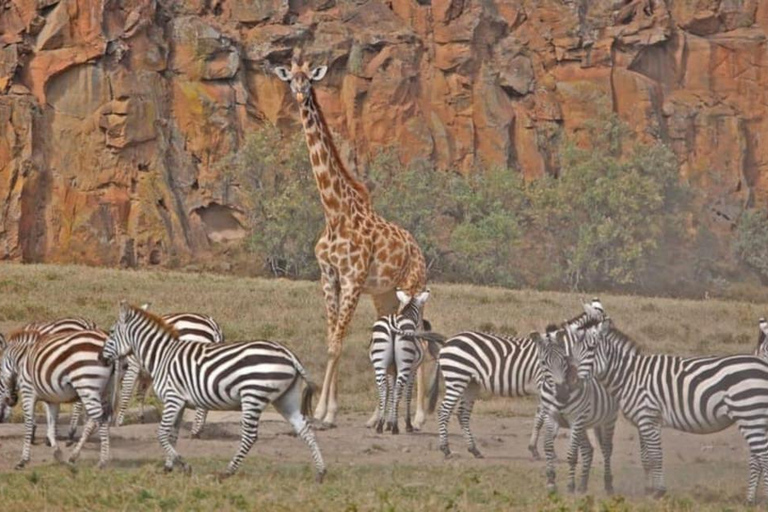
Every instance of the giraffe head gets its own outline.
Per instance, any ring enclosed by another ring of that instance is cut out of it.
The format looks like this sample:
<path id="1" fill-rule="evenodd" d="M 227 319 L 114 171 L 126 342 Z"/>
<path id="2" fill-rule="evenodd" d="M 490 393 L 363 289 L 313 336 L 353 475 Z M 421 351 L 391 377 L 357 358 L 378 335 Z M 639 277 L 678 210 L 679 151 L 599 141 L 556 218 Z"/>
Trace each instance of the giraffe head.
<path id="1" fill-rule="evenodd" d="M 327 66 L 319 66 L 312 69 L 307 61 L 299 65 L 298 60 L 294 59 L 291 64 L 290 69 L 286 67 L 280 66 L 274 68 L 274 72 L 282 81 L 289 82 L 291 90 L 298 102 L 303 102 L 311 93 L 312 82 L 321 81 L 327 73 Z"/>

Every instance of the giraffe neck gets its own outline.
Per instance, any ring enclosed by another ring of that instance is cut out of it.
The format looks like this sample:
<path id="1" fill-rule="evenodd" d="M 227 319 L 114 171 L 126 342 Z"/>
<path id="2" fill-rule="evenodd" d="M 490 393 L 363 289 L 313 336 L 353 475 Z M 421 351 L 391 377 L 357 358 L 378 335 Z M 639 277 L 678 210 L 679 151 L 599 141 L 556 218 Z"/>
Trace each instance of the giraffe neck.
<path id="1" fill-rule="evenodd" d="M 341 161 L 335 147 L 324 119 L 316 104 L 313 90 L 300 104 L 300 113 L 313 171 L 323 206 L 327 222 L 339 216 L 347 214 L 354 210 L 370 211 L 370 200 L 368 191 L 365 185 L 350 174 Z"/>

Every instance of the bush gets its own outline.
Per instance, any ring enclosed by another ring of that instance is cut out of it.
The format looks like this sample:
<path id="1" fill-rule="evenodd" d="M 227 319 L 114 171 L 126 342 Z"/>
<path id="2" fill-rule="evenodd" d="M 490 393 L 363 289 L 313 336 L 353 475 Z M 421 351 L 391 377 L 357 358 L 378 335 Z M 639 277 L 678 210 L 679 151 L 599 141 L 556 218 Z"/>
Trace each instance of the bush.
<path id="1" fill-rule="evenodd" d="M 768 282 L 768 212 L 755 210 L 749 210 L 744 212 L 737 227 L 734 242 L 734 249 L 739 260 L 757 272 L 764 282 Z"/>
<path id="2" fill-rule="evenodd" d="M 427 161 L 415 161 L 404 167 L 392 151 L 383 151 L 370 162 L 366 175 L 371 187 L 375 211 L 411 232 L 424 253 L 432 280 L 468 281 L 476 284 L 587 288 L 624 288 L 638 283 L 646 273 L 660 243 L 678 222 L 683 196 L 673 152 L 661 145 L 626 145 L 626 128 L 611 114 L 600 118 L 589 127 L 593 147 L 585 150 L 566 140 L 561 153 L 562 168 L 559 177 L 547 177 L 527 184 L 515 169 L 493 168 L 462 175 L 435 171 Z M 266 130 L 253 135 L 236 155 L 225 162 L 253 205 L 251 248 L 263 256 L 266 267 L 272 274 L 315 279 L 319 274 L 314 254 L 314 244 L 325 222 L 302 136 L 283 141 L 275 130 Z M 742 251 L 768 274 L 768 243 Z M 768 241 L 768 229 L 764 229 L 762 241 Z"/>

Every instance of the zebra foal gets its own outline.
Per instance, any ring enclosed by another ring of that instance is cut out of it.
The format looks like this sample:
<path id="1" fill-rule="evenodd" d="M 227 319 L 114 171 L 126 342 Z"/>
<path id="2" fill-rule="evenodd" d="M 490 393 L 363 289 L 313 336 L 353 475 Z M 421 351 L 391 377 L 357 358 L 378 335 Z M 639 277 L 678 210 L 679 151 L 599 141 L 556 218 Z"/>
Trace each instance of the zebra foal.
<path id="1" fill-rule="evenodd" d="M 112 328 L 100 356 L 104 362 L 113 362 L 119 358 L 133 354 L 152 377 L 155 393 L 163 403 L 162 419 L 158 431 L 158 439 L 166 454 L 165 471 L 172 471 L 177 464 L 186 472 L 191 469 L 175 449 L 182 414 L 187 405 L 210 410 L 242 410 L 240 447 L 220 478 L 230 476 L 236 472 L 257 438 L 260 415 L 270 402 L 291 424 L 298 435 L 310 448 L 315 465 L 317 482 L 322 481 L 326 469 L 312 429 L 305 417 L 309 412 L 314 387 L 310 382 L 306 371 L 295 355 L 285 347 L 271 341 L 255 341 L 214 344 L 180 340 L 176 331 L 158 317 L 121 301 L 118 319 Z M 308 383 L 302 395 L 301 379 Z"/>
<path id="2" fill-rule="evenodd" d="M 610 318 L 583 331 L 583 342 L 574 344 L 574 353 L 580 377 L 594 377 L 618 398 L 623 415 L 638 429 L 642 464 L 646 479 L 646 491 L 658 497 L 665 493 L 661 439 L 661 427 L 668 426 L 685 432 L 701 434 L 714 433 L 736 424 L 747 442 L 750 453 L 747 503 L 754 503 L 759 479 L 763 479 L 764 491 L 768 493 L 768 363 L 758 357 L 743 355 L 719 357 L 682 357 L 658 354 L 645 355 L 631 339 L 613 326 Z"/>
<path id="3" fill-rule="evenodd" d="M 221 327 L 213 318 L 207 315 L 186 312 L 167 314 L 160 317 L 164 322 L 176 330 L 181 340 L 208 343 L 224 343 L 224 337 Z M 121 387 L 119 407 L 115 425 L 120 426 L 124 424 L 127 409 L 134 392 L 138 387 L 139 407 L 139 421 L 143 424 L 146 395 L 152 383 L 151 375 L 147 371 L 142 369 L 139 360 L 134 356 L 127 356 L 125 363 L 125 370 Z M 203 408 L 197 408 L 191 432 L 191 438 L 199 438 L 207 416 L 207 410 Z M 147 310 L 150 304 L 143 304 L 142 309 Z"/>
<path id="4" fill-rule="evenodd" d="M 81 401 L 88 419 L 82 436 L 67 460 L 71 465 L 76 461 L 88 436 L 98 425 L 101 441 L 99 467 L 104 468 L 109 459 L 109 418 L 112 409 L 110 401 L 114 384 L 113 368 L 100 363 L 99 356 L 107 337 L 105 332 L 95 330 L 85 330 L 51 335 L 43 337 L 36 331 L 24 331 L 16 341 L 10 341 L 0 360 L 0 417 L 4 416 L 2 408 L 15 406 L 21 395 L 25 426 L 25 434 L 21 459 L 15 469 L 22 469 L 30 461 L 30 449 L 34 427 L 34 409 L 37 401 L 43 401 L 46 408 L 48 424 L 47 436 L 57 461 L 62 459 L 56 436 L 56 425 L 60 404 Z"/>
<path id="5" fill-rule="evenodd" d="M 423 308 L 429 297 L 430 291 L 426 290 L 413 297 L 398 289 L 397 296 L 400 303 L 400 313 L 380 317 L 373 325 L 371 341 L 369 347 L 369 357 L 374 370 L 379 402 L 377 412 L 366 424 L 370 427 L 376 424 L 376 432 L 383 433 L 387 401 L 389 401 L 389 416 L 387 420 L 387 430 L 391 430 L 393 435 L 399 433 L 397 414 L 404 390 L 406 401 L 406 415 L 405 424 L 407 432 L 414 432 L 411 417 L 411 405 L 414 377 L 424 358 L 424 349 L 418 333 L 424 326 L 422 318 Z M 427 340 L 431 351 L 435 342 Z"/>

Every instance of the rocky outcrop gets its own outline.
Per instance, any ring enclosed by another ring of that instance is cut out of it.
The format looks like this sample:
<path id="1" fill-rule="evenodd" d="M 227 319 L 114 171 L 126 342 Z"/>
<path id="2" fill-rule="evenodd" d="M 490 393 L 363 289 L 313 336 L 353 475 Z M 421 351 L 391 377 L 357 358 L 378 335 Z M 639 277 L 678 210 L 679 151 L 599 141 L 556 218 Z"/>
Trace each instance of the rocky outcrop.
<path id="1" fill-rule="evenodd" d="M 247 133 L 268 122 L 287 132 L 298 130 L 297 111 L 284 85 L 267 71 L 272 65 L 289 61 L 293 48 L 303 46 L 305 56 L 330 65 L 329 78 L 318 86 L 318 100 L 353 161 L 365 162 L 380 148 L 395 147 L 403 159 L 428 158 L 437 168 L 469 172 L 479 165 L 515 165 L 529 179 L 559 172 L 558 142 L 567 134 L 579 135 L 599 104 L 617 113 L 642 139 L 666 141 L 678 155 L 681 174 L 703 190 L 713 225 L 729 230 L 745 206 L 768 201 L 768 146 L 760 143 L 768 134 L 768 52 L 768 4 L 754 0 L 515 0 L 120 0 L 6 0 L 0 16 L 0 259 L 62 261 L 131 266 L 187 261 L 210 254 L 215 245 L 243 238 L 247 233 L 249 201 L 234 191 L 220 163 L 241 145 Z"/>

